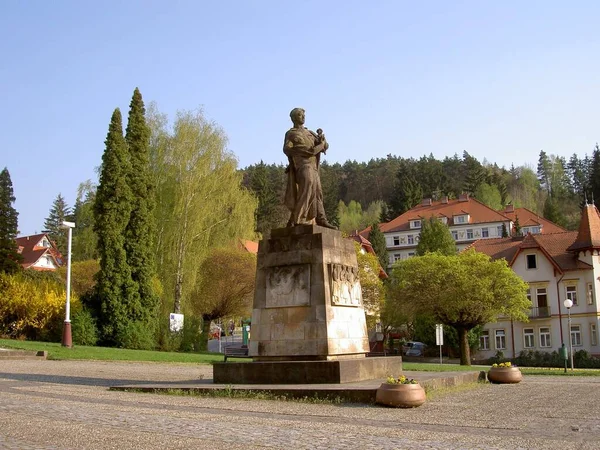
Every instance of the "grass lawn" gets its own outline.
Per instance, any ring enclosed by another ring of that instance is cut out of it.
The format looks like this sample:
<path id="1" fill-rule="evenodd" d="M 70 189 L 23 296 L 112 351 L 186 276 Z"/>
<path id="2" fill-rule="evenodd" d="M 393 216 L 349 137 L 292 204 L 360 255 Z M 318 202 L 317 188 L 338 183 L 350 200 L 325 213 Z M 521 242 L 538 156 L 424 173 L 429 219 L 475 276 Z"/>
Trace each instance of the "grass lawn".
<path id="1" fill-rule="evenodd" d="M 108 360 L 131 361 L 170 362 L 209 364 L 223 361 L 223 355 L 215 353 L 188 353 L 134 350 L 114 348 L 83 346 L 75 346 L 71 348 L 62 347 L 60 343 L 54 343 L 31 341 L 0 339 L 0 348 L 44 351 L 48 351 L 48 359 L 63 360 L 69 359 L 74 360 Z"/>

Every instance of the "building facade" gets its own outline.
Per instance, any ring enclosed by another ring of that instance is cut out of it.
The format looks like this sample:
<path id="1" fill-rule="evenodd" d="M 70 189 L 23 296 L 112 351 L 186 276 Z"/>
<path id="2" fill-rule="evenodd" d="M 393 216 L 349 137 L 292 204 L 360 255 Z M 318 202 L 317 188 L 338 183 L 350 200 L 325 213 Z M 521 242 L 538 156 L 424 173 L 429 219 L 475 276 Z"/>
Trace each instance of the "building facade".
<path id="1" fill-rule="evenodd" d="M 495 259 L 504 258 L 515 273 L 519 275 L 528 285 L 528 297 L 531 302 L 528 322 L 518 322 L 500 317 L 497 322 L 488 324 L 484 327 L 477 358 L 489 358 L 501 351 L 506 358 L 514 358 L 525 350 L 552 352 L 572 343 L 573 351 L 584 350 L 595 356 L 600 356 L 598 329 L 600 325 L 600 309 L 598 305 L 598 295 L 600 287 L 600 215 L 595 205 L 586 205 L 583 210 L 579 232 L 566 231 L 555 233 L 483 240 L 478 241 L 468 246 Z M 573 306 L 568 309 L 563 305 L 566 299 L 572 300 Z"/>

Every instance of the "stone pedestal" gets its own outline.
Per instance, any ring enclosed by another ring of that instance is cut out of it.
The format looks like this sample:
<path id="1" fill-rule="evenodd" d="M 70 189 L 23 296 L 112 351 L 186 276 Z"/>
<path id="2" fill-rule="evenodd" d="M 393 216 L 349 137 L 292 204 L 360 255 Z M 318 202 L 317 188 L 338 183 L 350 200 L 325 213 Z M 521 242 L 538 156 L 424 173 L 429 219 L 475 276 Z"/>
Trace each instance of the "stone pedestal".
<path id="1" fill-rule="evenodd" d="M 313 225 L 300 226 L 272 230 L 270 239 L 261 241 L 259 245 L 255 294 L 253 306 L 249 352 L 254 362 L 214 364 L 214 382 L 219 383 L 258 384 L 321 383 L 339 383 L 386 377 L 401 372 L 401 358 L 365 358 L 369 345 L 355 250 L 353 241 L 343 238 L 339 231 Z"/>
<path id="2" fill-rule="evenodd" d="M 363 358 L 369 350 L 369 346 L 355 251 L 353 241 L 343 238 L 340 232 L 314 225 L 305 225 L 272 230 L 271 239 L 260 241 L 258 254 L 256 286 L 253 308 L 249 354 L 256 361 L 322 360 Z"/>

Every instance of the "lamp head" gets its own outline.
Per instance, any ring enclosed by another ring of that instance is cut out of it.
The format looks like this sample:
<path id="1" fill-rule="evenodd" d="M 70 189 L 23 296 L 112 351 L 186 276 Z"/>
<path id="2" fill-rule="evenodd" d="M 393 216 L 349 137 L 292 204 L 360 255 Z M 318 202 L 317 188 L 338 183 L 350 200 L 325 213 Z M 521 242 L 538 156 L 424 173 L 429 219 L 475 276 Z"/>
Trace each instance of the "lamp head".
<path id="1" fill-rule="evenodd" d="M 62 225 L 63 228 L 75 228 L 75 222 L 63 221 L 61 225 Z"/>
<path id="2" fill-rule="evenodd" d="M 572 300 L 568 299 L 565 299 L 563 303 L 566 308 L 569 309 L 573 306 L 573 304 Z"/>

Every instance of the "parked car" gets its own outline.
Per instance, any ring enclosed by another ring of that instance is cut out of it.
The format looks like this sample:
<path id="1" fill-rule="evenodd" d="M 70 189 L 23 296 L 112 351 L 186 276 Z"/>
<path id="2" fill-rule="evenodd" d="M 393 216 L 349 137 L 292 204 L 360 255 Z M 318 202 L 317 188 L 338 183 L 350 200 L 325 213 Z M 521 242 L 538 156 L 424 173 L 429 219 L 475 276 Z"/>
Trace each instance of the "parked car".
<path id="1" fill-rule="evenodd" d="M 421 342 L 409 341 L 403 345 L 403 354 L 407 356 L 423 356 L 426 346 L 427 345 Z"/>

